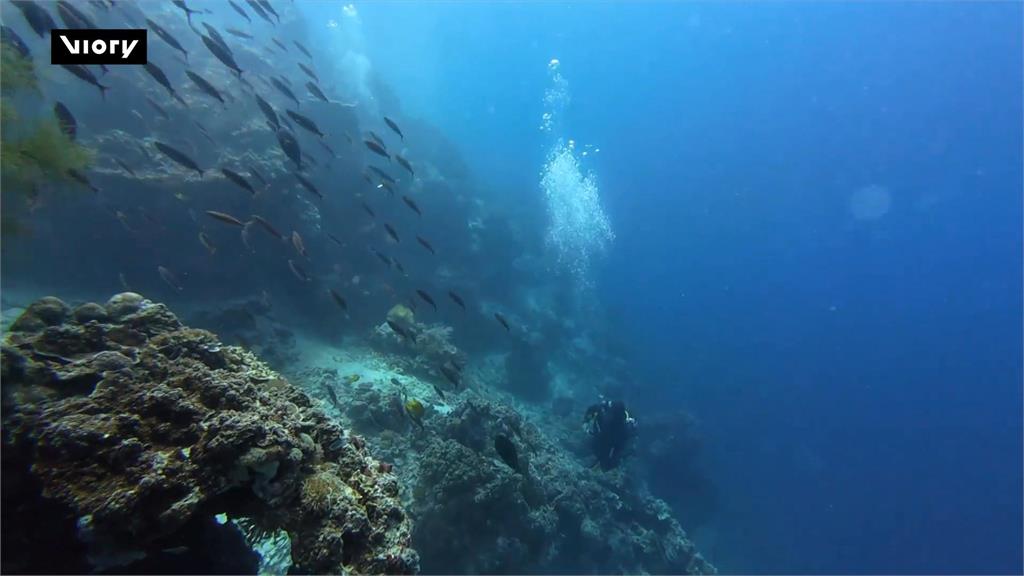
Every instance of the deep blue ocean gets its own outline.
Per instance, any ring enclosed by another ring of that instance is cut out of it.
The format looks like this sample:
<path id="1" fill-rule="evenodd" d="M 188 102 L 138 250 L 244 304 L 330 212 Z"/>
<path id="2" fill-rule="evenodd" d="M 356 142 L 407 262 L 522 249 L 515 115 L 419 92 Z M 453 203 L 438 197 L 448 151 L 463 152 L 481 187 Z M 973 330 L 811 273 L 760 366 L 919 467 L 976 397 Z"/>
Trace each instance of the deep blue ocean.
<path id="1" fill-rule="evenodd" d="M 347 99 L 360 100 L 359 81 L 329 73 L 372 76 L 377 100 L 400 102 L 401 119 L 433 127 L 452 147 L 455 167 L 470 175 L 475 194 L 512 223 L 530 246 L 552 246 L 552 219 L 570 198 L 543 188 L 554 150 L 567 149 L 592 185 L 569 219 L 574 232 L 553 233 L 576 259 L 553 274 L 580 298 L 560 310 L 564 342 L 589 315 L 603 318 L 598 345 L 628 359 L 627 369 L 610 375 L 639 423 L 637 442 L 644 443 L 644 419 L 678 410 L 692 415 L 700 442 L 699 467 L 712 487 L 700 504 L 700 523 L 681 522 L 706 558 L 724 573 L 1020 574 L 1024 569 L 1024 494 L 1022 283 L 1024 192 L 1024 5 L 1019 2 L 359 2 L 352 4 L 295 1 L 327 86 L 348 86 Z M 73 281 L 97 292 L 113 285 L 116 270 L 179 301 L 197 292 L 169 293 L 151 271 L 157 263 L 186 268 L 168 257 L 178 245 L 160 240 L 165 260 L 136 257 L 127 246 L 113 248 L 112 269 L 79 268 Z M 489 269 L 492 301 L 511 257 L 506 254 L 472 261 Z M 93 128 L 102 123 L 94 89 L 82 87 L 82 115 Z M 232 262 L 204 292 L 216 299 L 235 292 L 224 279 L 238 273 Z M 15 256 L 3 279 L 9 290 L 28 268 Z M 259 288 L 293 283 L 281 265 L 274 280 L 245 277 Z M 208 21 L 237 25 L 219 2 L 190 2 L 216 8 Z M 365 275 L 374 258 L 363 258 L 337 276 Z M 26 286 L 53 285 L 54 271 L 42 269 Z M 355 60 L 338 45 L 339 30 L 363 55 Z M 329 244 L 296 223 L 316 252 Z M 189 233 L 190 262 L 206 258 Z M 527 316 L 525 297 L 505 309 Z M 679 462 L 653 462 L 653 470 L 675 470 Z M 437 231 L 433 241 L 445 249 L 445 232 Z M 132 277 L 133 267 L 146 270 L 146 281 Z M 577 397 L 589 401 L 595 391 L 581 388 Z M 312 277 L 330 268 L 310 263 Z M 165 223 L 187 223 L 183 212 Z M 317 120 L 331 124 L 326 107 Z"/>
<path id="2" fill-rule="evenodd" d="M 569 137 L 603 148 L 590 159 L 615 236 L 596 282 L 601 303 L 616 315 L 637 358 L 638 399 L 653 407 L 675 402 L 693 411 L 702 423 L 721 501 L 712 525 L 696 535 L 722 570 L 733 572 L 1013 573 L 1022 570 L 1021 286 L 1022 268 L 1022 6 L 1017 2 L 643 3 L 601 3 L 367 5 L 361 11 L 376 63 L 410 106 L 441 125 L 495 190 L 511 202 L 537 194 L 535 172 L 545 150 L 535 126 L 545 81 L 540 64 L 557 57 L 573 95 L 564 120 Z M 883 188 L 889 201 L 884 215 L 854 216 L 855 194 L 868 187 Z"/>

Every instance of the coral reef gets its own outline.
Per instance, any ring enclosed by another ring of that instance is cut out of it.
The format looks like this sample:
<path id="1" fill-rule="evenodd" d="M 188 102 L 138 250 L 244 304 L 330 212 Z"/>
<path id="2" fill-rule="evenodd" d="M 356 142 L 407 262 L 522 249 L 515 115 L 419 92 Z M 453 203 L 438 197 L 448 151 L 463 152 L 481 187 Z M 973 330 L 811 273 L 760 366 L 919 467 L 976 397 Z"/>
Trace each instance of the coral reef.
<path id="1" fill-rule="evenodd" d="M 422 555 L 425 572 L 545 572 L 714 573 L 714 567 L 703 559 L 662 500 L 651 497 L 622 470 L 609 474 L 587 468 L 509 406 L 489 400 L 466 398 L 445 419 L 435 419 L 432 434 L 422 439 L 411 510 L 417 520 L 414 541 Z M 500 435 L 510 438 L 518 453 L 519 473 L 496 452 L 494 439 Z M 471 555 L 457 553 L 467 548 L 478 552 Z"/>
<path id="2" fill-rule="evenodd" d="M 506 377 L 500 355 L 464 369 L 482 383 L 474 389 L 444 389 L 444 399 L 431 390 L 445 383 L 437 376 L 429 376 L 429 383 L 397 371 L 395 381 L 385 377 L 365 379 L 353 386 L 335 385 L 334 390 L 342 407 L 338 416 L 365 435 L 372 451 L 394 465 L 404 501 L 414 519 L 413 546 L 419 551 L 425 573 L 647 573 L 714 573 L 714 567 L 703 559 L 662 500 L 652 496 L 630 470 L 603 471 L 588 469 L 585 446 L 573 444 L 576 419 L 570 416 L 552 427 L 549 413 L 523 411 L 502 397 L 495 379 Z M 422 429 L 402 415 L 402 393 L 421 400 L 425 406 Z M 499 436 L 510 441 L 516 456 L 508 459 L 497 450 Z M 303 381 L 327 383 L 337 380 L 336 374 L 324 371 Z M 393 366 L 401 365 L 401 357 L 388 356 L 382 363 Z"/>
<path id="3" fill-rule="evenodd" d="M 380 352 L 395 353 L 394 361 L 406 371 L 426 376 L 439 375 L 438 367 L 442 365 L 464 366 L 467 361 L 467 355 L 451 342 L 453 328 L 443 324 L 428 324 L 417 322 L 413 312 L 406 306 L 400 304 L 393 307 L 388 313 L 385 322 L 377 326 L 371 331 L 370 340 Z M 405 335 L 397 333 L 389 323 L 396 325 Z"/>
<path id="4" fill-rule="evenodd" d="M 353 401 L 347 405 L 346 415 L 356 428 L 366 430 L 379 429 L 403 432 L 408 430 L 411 424 L 404 415 L 400 390 L 384 391 L 368 382 L 355 387 L 353 391 Z"/>
<path id="5" fill-rule="evenodd" d="M 385 319 L 398 323 L 403 326 L 410 326 L 415 324 L 415 319 L 414 312 L 406 306 L 402 304 L 395 304 L 388 312 Z"/>
<path id="6" fill-rule="evenodd" d="M 164 306 L 127 292 L 114 297 L 104 306 L 89 303 L 73 310 L 54 297 L 32 303 L 11 327 L 2 347 L 3 407 L 3 571 L 8 572 L 85 572 L 98 570 L 143 571 L 168 554 L 185 559 L 199 554 L 195 536 L 203 525 L 221 535 L 235 524 L 215 521 L 214 517 L 244 518 L 255 534 L 271 535 L 283 530 L 290 540 L 293 569 L 305 573 L 412 573 L 418 569 L 418 555 L 409 545 L 413 527 L 399 500 L 398 480 L 389 467 L 371 457 L 362 438 L 349 434 L 317 408 L 308 396 L 243 349 L 222 345 L 212 333 L 186 327 Z M 228 572 L 245 571 L 252 561 L 225 568 Z"/>
<path id="7" fill-rule="evenodd" d="M 329 364 L 309 367 L 295 375 L 304 392 L 243 349 L 222 344 L 209 332 L 185 327 L 167 308 L 126 292 L 101 305 L 88 303 L 73 308 L 53 297 L 34 301 L 11 326 L 2 350 L 4 442 L 3 524 L 19 528 L 3 531 L 5 571 L 148 571 L 154 566 L 172 566 L 184 573 L 193 565 L 228 572 L 412 572 L 449 573 L 713 573 L 716 569 L 698 553 L 666 503 L 648 492 L 649 481 L 628 467 L 607 472 L 591 469 L 576 431 L 571 398 L 560 396 L 564 418 L 555 418 L 540 404 L 518 404 L 508 392 L 511 373 L 505 354 L 493 354 L 462 368 L 474 387 L 456 387 L 432 370 L 426 357 L 406 343 L 393 354 L 367 348 L 328 353 Z M 207 324 L 245 328 L 264 313 L 248 304 L 228 305 L 224 314 L 197 315 Z M 50 557 L 38 551 L 59 546 L 68 554 Z M 218 557 L 230 557 L 235 563 L 221 567 Z M 406 402 L 417 407 L 414 421 Z"/>

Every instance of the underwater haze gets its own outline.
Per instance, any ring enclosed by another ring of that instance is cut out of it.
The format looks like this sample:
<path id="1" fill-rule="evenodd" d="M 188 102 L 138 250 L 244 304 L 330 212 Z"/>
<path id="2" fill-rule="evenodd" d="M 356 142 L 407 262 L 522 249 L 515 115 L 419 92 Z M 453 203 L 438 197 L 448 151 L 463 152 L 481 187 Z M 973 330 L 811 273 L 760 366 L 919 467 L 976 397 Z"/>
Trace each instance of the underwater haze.
<path id="1" fill-rule="evenodd" d="M 0 2 L 4 30 L 2 91 L 3 571 L 14 573 L 713 573 L 1018 574 L 1024 571 L 1024 285 L 1024 4 L 1017 2 L 353 2 L 272 0 Z M 149 67 L 50 65 L 48 28 L 89 28 L 147 28 Z"/>

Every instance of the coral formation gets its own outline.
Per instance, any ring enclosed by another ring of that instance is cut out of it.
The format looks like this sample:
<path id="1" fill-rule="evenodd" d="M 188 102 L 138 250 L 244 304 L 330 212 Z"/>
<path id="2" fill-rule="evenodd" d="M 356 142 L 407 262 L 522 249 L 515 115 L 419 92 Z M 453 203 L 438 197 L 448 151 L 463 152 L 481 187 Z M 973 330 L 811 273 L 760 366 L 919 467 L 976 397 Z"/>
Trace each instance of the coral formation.
<path id="1" fill-rule="evenodd" d="M 422 555 L 425 572 L 556 572 L 711 573 L 716 570 L 698 553 L 664 503 L 648 494 L 621 470 L 610 474 L 588 469 L 510 407 L 493 401 L 466 398 L 445 419 L 435 419 L 431 436 L 422 440 L 412 507 L 416 520 L 415 542 Z M 496 449 L 496 437 L 509 439 L 518 452 L 518 473 Z M 474 555 L 457 554 L 466 548 L 478 551 Z"/>
<path id="2" fill-rule="evenodd" d="M 425 376 L 438 374 L 438 367 L 445 364 L 466 365 L 467 355 L 451 342 L 453 330 L 450 326 L 437 323 L 429 325 L 415 321 L 414 313 L 406 306 L 400 304 L 391 308 L 386 317 L 387 321 L 375 327 L 370 334 L 370 339 L 381 351 L 395 353 L 411 351 L 413 353 L 394 356 L 394 361 L 407 371 Z M 398 326 L 407 336 L 397 333 L 388 322 Z"/>
<path id="3" fill-rule="evenodd" d="M 360 430 L 375 431 L 389 430 L 396 431 L 406 431 L 410 424 L 404 414 L 400 391 L 385 392 L 370 383 L 363 383 L 353 388 L 352 400 L 345 403 L 346 407 L 345 414 L 354 427 Z"/>
<path id="4" fill-rule="evenodd" d="M 413 311 L 403 304 L 396 304 L 387 312 L 386 319 L 398 323 L 403 326 L 415 325 L 415 317 Z"/>
<path id="5" fill-rule="evenodd" d="M 89 303 L 73 310 L 55 297 L 34 302 L 11 327 L 2 347 L 3 407 L 3 571 L 82 572 L 113 569 L 139 572 L 172 549 L 184 557 L 197 554 L 197 525 L 221 531 L 234 524 L 213 522 L 215 515 L 246 519 L 257 533 L 270 535 L 282 529 L 290 538 L 293 569 L 308 573 L 410 573 L 418 570 L 418 555 L 409 545 L 412 525 L 398 498 L 398 482 L 391 469 L 371 457 L 360 437 L 348 435 L 318 409 L 306 394 L 277 375 L 246 350 L 221 344 L 212 333 L 183 326 L 166 307 L 130 293 L 115 296 L 104 306 Z"/>
<path id="6" fill-rule="evenodd" d="M 432 375 L 433 385 L 403 374 L 397 379 L 382 378 L 334 388 L 343 408 L 338 414 L 366 437 L 372 450 L 392 463 L 402 489 L 402 497 L 414 518 L 413 544 L 421 555 L 423 570 L 428 573 L 575 573 L 586 572 L 713 573 L 716 569 L 699 554 L 664 502 L 651 495 L 626 469 L 607 472 L 587 468 L 588 462 L 572 451 L 575 426 L 539 426 L 531 416 L 499 398 L 501 394 L 486 384 L 470 390 L 445 390 L 445 399 L 425 392 L 442 381 Z M 405 391 L 423 401 L 422 430 L 403 415 L 402 395 Z M 505 377 L 504 371 L 466 366 L 491 385 L 494 377 Z M 338 375 L 324 372 L 305 381 L 332 382 Z M 400 365 L 400 357 L 387 356 L 385 364 Z M 536 422 L 550 421 L 550 414 L 538 416 Z"/>

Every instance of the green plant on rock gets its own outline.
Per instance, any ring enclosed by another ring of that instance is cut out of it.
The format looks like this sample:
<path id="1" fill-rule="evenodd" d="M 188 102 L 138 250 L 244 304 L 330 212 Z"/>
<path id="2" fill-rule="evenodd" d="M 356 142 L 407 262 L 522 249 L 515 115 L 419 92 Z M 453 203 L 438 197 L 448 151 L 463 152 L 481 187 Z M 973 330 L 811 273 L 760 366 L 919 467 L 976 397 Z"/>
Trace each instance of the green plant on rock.
<path id="1" fill-rule="evenodd" d="M 69 172 L 86 170 L 94 158 L 93 151 L 77 143 L 62 131 L 55 116 L 29 117 L 19 113 L 14 103 L 15 98 L 39 93 L 38 79 L 32 61 L 22 56 L 8 44 L 0 44 L 0 190 L 4 207 L 3 219 L 0 223 L 5 234 L 15 233 L 25 228 L 20 220 L 25 207 L 23 202 L 14 202 L 18 198 L 33 198 L 42 184 L 72 181 Z"/>
<path id="2" fill-rule="evenodd" d="M 5 190 L 9 186 L 15 187 L 15 191 L 25 192 L 27 187 L 48 181 L 69 180 L 68 170 L 83 170 L 92 161 L 93 155 L 89 149 L 74 142 L 62 132 L 56 118 L 45 118 L 37 121 L 26 135 L 9 139 L 3 137 L 0 152 L 0 160 L 2 164 Z"/>
<path id="3" fill-rule="evenodd" d="M 0 48 L 0 90 L 4 93 L 12 93 L 18 91 L 27 90 L 38 93 L 38 79 L 32 61 L 24 57 L 9 45 L 3 44 Z M 8 116 L 4 115 L 3 120 L 7 120 Z"/>

